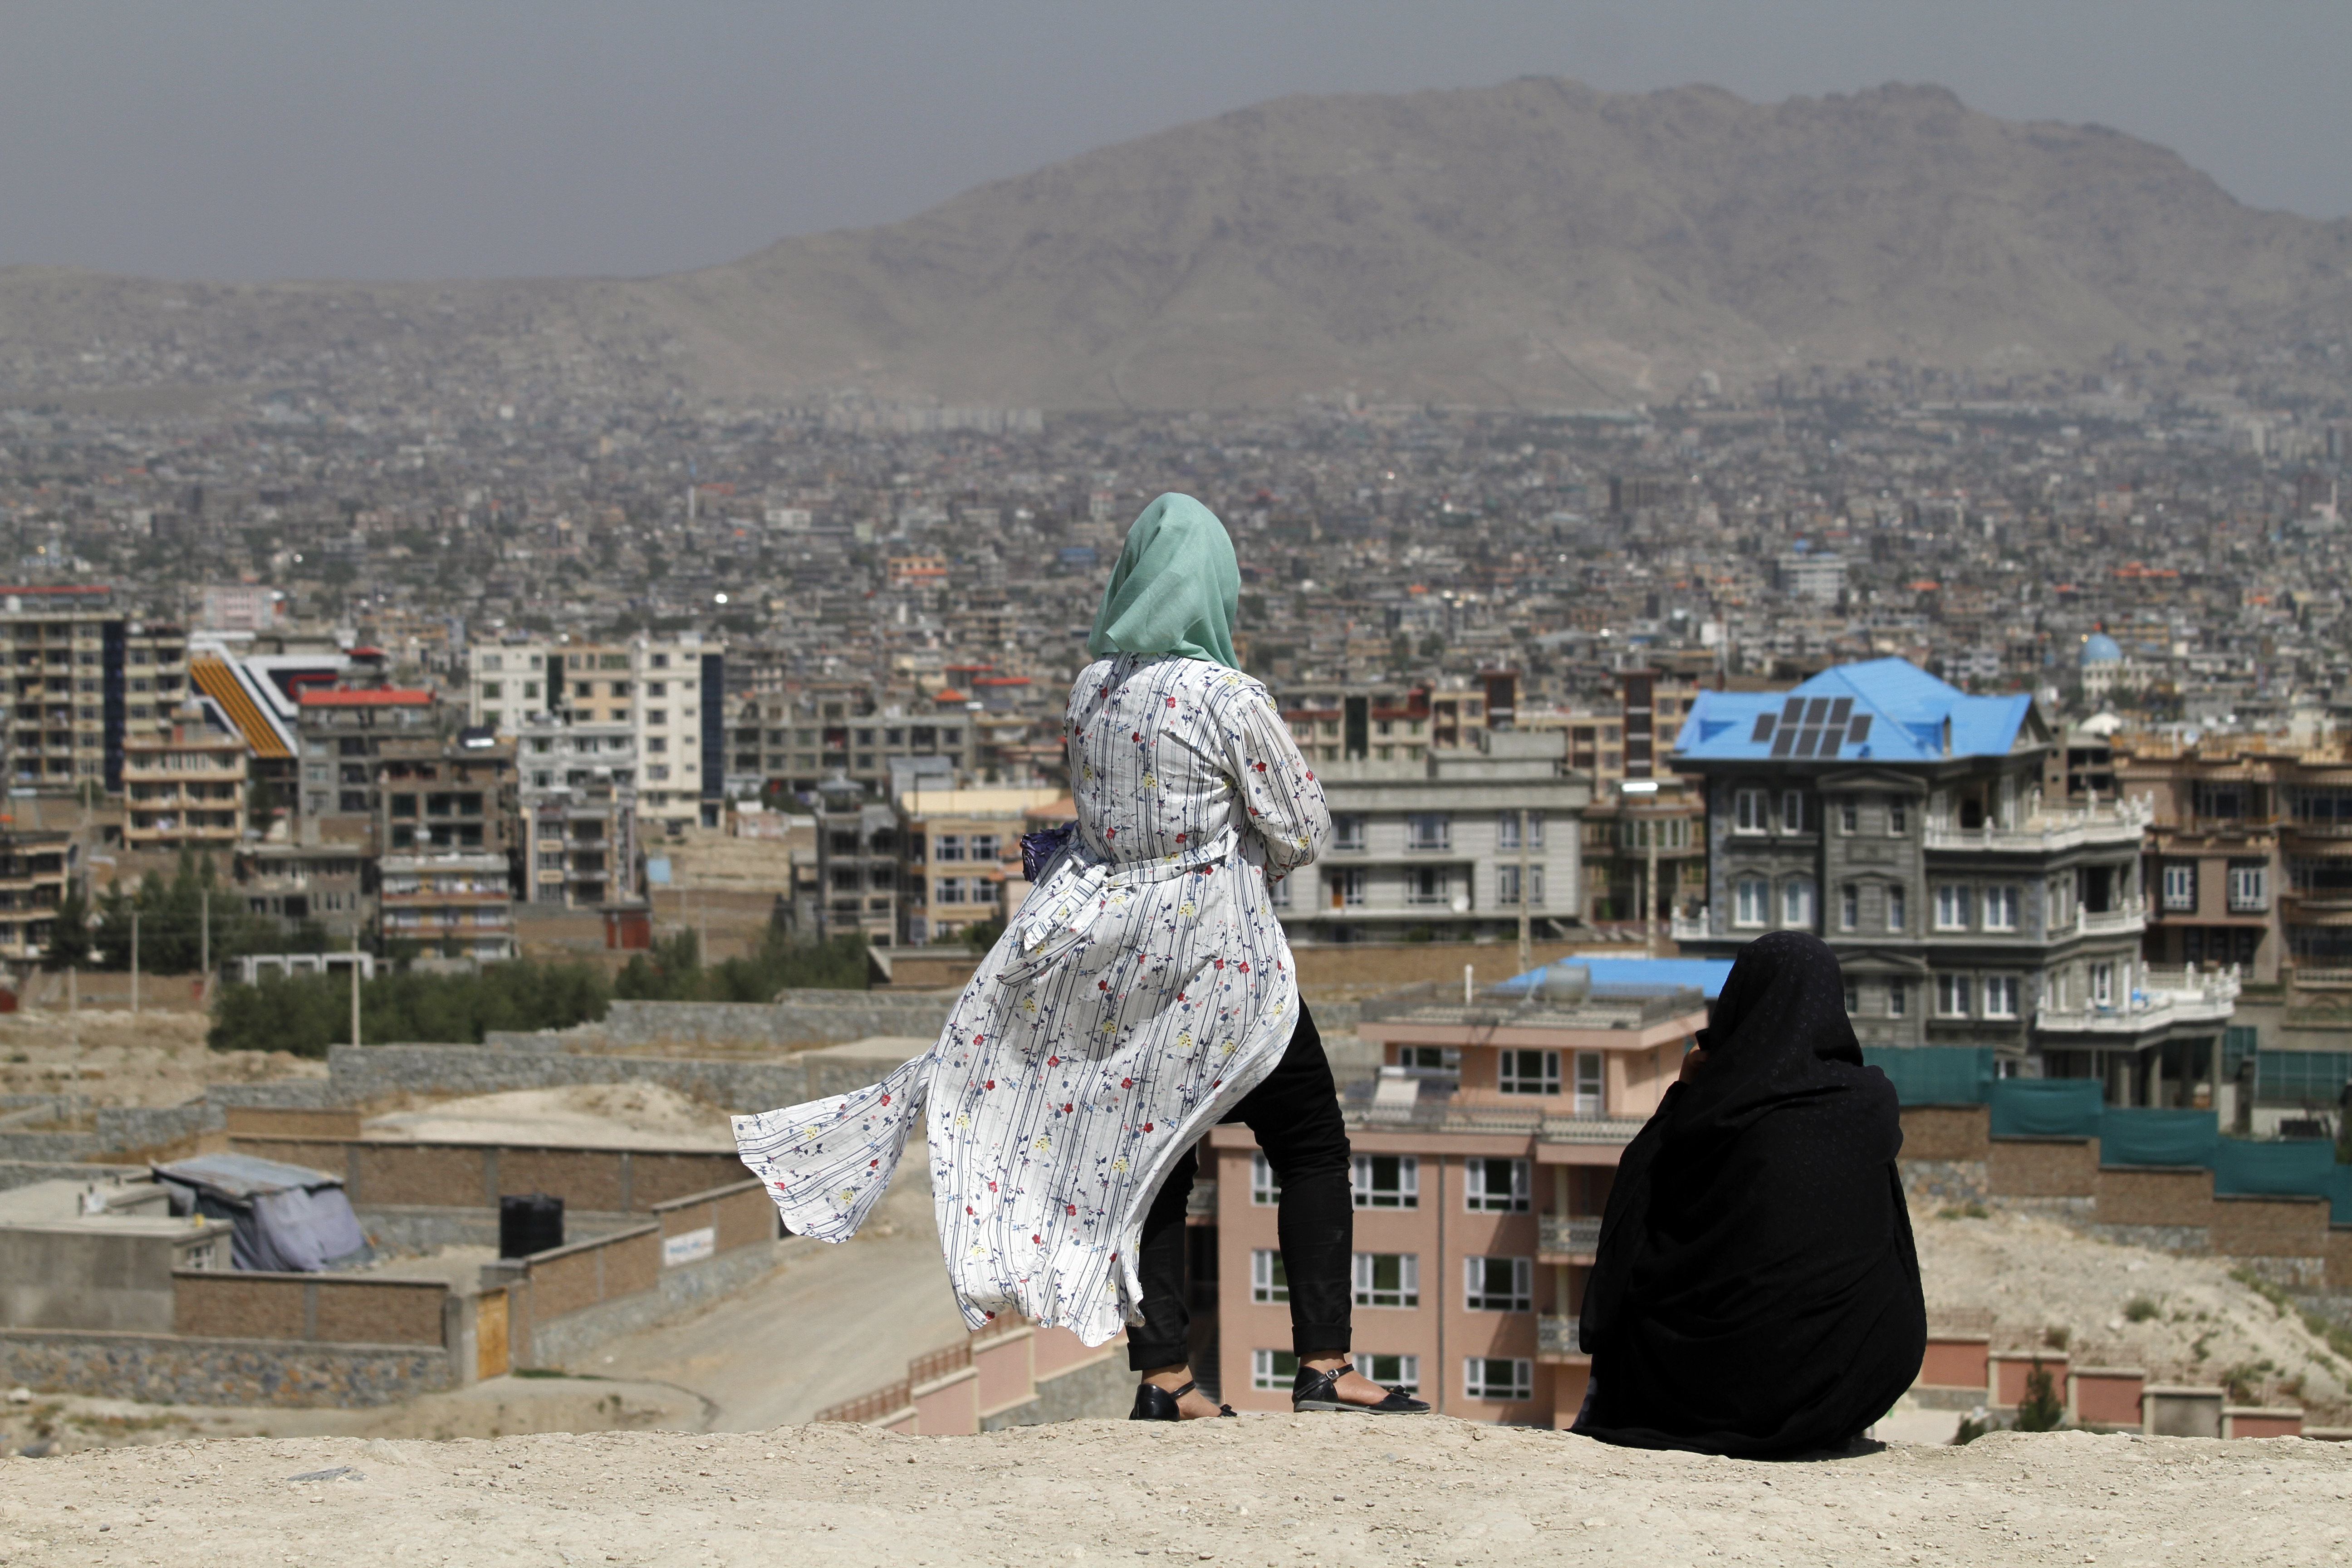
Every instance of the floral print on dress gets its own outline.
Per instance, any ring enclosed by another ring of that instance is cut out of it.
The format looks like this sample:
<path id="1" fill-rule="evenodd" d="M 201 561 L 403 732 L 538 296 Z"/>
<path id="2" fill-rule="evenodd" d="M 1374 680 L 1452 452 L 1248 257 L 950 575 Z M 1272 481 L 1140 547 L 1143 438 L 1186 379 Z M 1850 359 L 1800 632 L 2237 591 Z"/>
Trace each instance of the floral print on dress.
<path id="1" fill-rule="evenodd" d="M 951 1284 L 972 1328 L 1008 1310 L 1100 1345 L 1139 1317 L 1134 1258 L 1143 1219 L 1171 1163 L 1272 1070 L 1287 1047 L 1298 1011 L 1292 958 L 1267 886 L 1318 855 L 1330 830 L 1323 793 L 1261 682 L 1203 659 L 1123 654 L 1087 666 L 1072 688 L 1066 731 L 1079 829 L 1055 857 L 960 996 L 937 1044 L 876 1086 L 733 1121 L 740 1150 L 793 1231 L 837 1243 L 852 1236 L 887 1187 L 917 1116 L 926 1113 L 939 1230 Z"/>

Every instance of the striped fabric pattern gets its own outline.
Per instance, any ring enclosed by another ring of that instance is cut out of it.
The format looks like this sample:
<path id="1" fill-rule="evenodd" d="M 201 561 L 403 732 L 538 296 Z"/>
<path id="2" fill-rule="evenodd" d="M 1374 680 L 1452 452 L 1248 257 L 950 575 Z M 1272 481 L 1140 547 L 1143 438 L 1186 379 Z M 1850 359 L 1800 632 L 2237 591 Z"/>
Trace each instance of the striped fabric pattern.
<path id="1" fill-rule="evenodd" d="M 1323 794 L 1260 682 L 1202 659 L 1120 655 L 1088 666 L 1073 687 L 1067 730 L 1079 832 L 1051 865 L 961 996 L 937 1045 L 874 1087 L 735 1121 L 740 1150 L 794 1231 L 837 1242 L 853 1234 L 886 1188 L 917 1117 L 927 1112 L 933 1191 L 950 1279 L 973 1328 L 1008 1309 L 1099 1345 L 1136 1318 L 1141 1290 L 1132 1263 L 1142 1220 L 1171 1164 L 1276 1065 L 1296 1023 L 1298 998 L 1287 943 L 1266 894 L 1268 882 L 1313 859 L 1329 833 Z"/>

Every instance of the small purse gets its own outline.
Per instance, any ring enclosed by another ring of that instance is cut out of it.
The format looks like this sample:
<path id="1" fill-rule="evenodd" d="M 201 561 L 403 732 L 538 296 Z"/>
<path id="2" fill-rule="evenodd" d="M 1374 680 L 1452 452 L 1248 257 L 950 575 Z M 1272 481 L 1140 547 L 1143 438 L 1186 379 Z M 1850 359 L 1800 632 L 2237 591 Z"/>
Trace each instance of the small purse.
<path id="1" fill-rule="evenodd" d="M 1020 841 L 1024 878 L 1033 883 L 1038 880 L 1045 868 L 1066 847 L 1078 826 L 1073 821 L 1020 836 Z"/>

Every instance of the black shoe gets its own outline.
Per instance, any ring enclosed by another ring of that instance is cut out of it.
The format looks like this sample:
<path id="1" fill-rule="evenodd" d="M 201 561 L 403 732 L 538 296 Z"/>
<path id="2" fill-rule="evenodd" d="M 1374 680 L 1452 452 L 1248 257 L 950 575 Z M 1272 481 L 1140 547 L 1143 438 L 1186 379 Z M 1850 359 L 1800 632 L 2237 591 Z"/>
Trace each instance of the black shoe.
<path id="1" fill-rule="evenodd" d="M 1379 1403 L 1368 1405 L 1342 1402 L 1336 1394 L 1336 1383 L 1349 1368 L 1321 1372 L 1301 1365 L 1296 1376 L 1292 1398 L 1294 1412 L 1321 1411 L 1365 1414 L 1396 1415 L 1429 1413 L 1431 1405 L 1393 1389 L 1384 1390 L 1385 1397 Z"/>
<path id="2" fill-rule="evenodd" d="M 1178 1421 L 1183 1419 L 1179 1404 L 1182 1395 L 1196 1389 L 1196 1383 L 1189 1382 L 1172 1393 L 1150 1383 L 1139 1384 L 1129 1420 Z M 1228 1405 L 1220 1405 L 1218 1413 L 1220 1416 L 1232 1417 L 1238 1414 Z"/>

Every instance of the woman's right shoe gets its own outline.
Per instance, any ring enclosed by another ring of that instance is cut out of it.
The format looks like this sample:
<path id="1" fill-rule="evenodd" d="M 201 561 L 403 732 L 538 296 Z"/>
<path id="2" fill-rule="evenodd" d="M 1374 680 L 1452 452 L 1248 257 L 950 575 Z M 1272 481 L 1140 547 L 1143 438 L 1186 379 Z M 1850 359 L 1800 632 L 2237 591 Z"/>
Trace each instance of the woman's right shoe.
<path id="1" fill-rule="evenodd" d="M 1374 1405 L 1351 1404 L 1339 1399 L 1335 1389 L 1339 1380 L 1350 1369 L 1346 1367 L 1320 1372 L 1302 1365 L 1296 1375 L 1292 1398 L 1294 1412 L 1321 1411 L 1365 1414 L 1395 1415 L 1429 1413 L 1431 1405 L 1392 1389 L 1384 1389 L 1385 1398 Z"/>
<path id="2" fill-rule="evenodd" d="M 1139 1385 L 1136 1401 L 1129 1416 L 1130 1420 L 1178 1421 L 1183 1419 L 1180 1404 L 1182 1394 L 1194 1391 L 1196 1384 L 1189 1382 L 1172 1393 L 1149 1382 Z M 1228 1405 L 1220 1405 L 1218 1416 L 1235 1416 L 1237 1413 Z"/>

